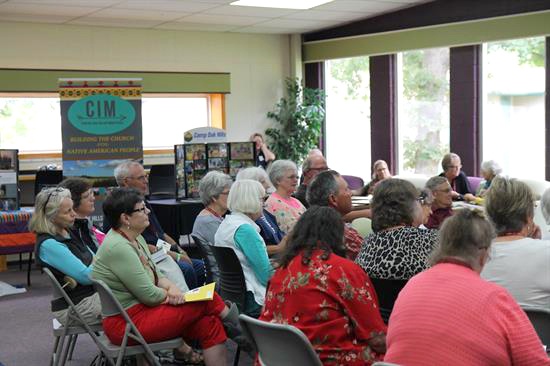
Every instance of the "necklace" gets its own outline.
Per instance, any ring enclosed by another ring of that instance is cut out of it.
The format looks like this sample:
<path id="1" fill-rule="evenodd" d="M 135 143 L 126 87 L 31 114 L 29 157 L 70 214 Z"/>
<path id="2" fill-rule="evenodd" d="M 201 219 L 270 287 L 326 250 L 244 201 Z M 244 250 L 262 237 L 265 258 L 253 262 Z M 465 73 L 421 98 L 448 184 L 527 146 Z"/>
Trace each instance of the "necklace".
<path id="1" fill-rule="evenodd" d="M 220 215 L 215 211 L 209 207 L 206 207 L 205 210 L 209 212 L 214 216 L 220 219 L 222 219 L 222 216 Z"/>

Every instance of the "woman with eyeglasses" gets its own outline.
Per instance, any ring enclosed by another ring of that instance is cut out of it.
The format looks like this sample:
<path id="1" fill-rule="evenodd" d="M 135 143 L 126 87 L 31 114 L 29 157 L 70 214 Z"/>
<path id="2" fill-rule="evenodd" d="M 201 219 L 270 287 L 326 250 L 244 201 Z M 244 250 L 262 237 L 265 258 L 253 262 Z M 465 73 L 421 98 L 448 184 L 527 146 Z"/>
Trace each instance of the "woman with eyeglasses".
<path id="1" fill-rule="evenodd" d="M 246 285 L 245 306 L 245 314 L 257 317 L 264 303 L 265 294 L 267 283 L 272 273 L 272 268 L 268 256 L 265 243 L 259 233 L 259 229 L 255 222 L 262 214 L 265 191 L 263 187 L 258 181 L 244 179 L 236 182 L 232 185 L 228 198 L 228 207 L 231 212 L 220 225 L 215 235 L 215 246 L 232 248 L 238 257 L 242 267 Z"/>
<path id="2" fill-rule="evenodd" d="M 367 236 L 356 259 L 356 263 L 360 265 L 370 277 L 377 291 L 384 320 L 387 320 L 399 291 L 410 278 L 428 267 L 428 258 L 437 243 L 438 234 L 436 230 L 420 229 L 414 225 L 422 213 L 418 192 L 412 183 L 401 179 L 393 178 L 381 181 L 375 189 L 371 203 L 373 233 Z"/>
<path id="3" fill-rule="evenodd" d="M 541 240 L 541 231 L 534 221 L 534 196 L 528 185 L 518 180 L 501 177 L 496 177 L 486 195 L 485 207 L 488 215 L 495 227 L 497 235 L 493 242 L 491 259 L 486 265 L 481 273 L 482 277 L 507 289 L 523 309 L 550 311 L 550 240 Z"/>
<path id="4" fill-rule="evenodd" d="M 29 225 L 30 230 L 36 234 L 36 244 L 35 248 L 37 264 L 42 267 L 46 267 L 50 269 L 60 284 L 71 283 L 65 278 L 68 276 L 76 281 L 76 286 L 71 285 L 64 287 L 67 293 L 84 319 L 90 324 L 101 323 L 101 307 L 99 297 L 93 288 L 89 276 L 93 266 L 94 252 L 85 242 L 70 233 L 76 217 L 70 190 L 59 187 L 42 190 L 37 196 L 35 202 L 35 210 Z M 67 324 L 68 305 L 63 298 L 52 300 L 51 308 L 54 315 L 62 324 Z"/>
<path id="5" fill-rule="evenodd" d="M 441 165 L 442 165 L 443 171 L 439 176 L 444 177 L 447 179 L 452 188 L 452 194 L 453 200 L 464 201 L 471 201 L 475 200 L 474 192 L 471 187 L 468 179 L 465 173 L 461 170 L 462 166 L 460 157 L 454 153 L 449 153 L 444 155 Z"/>
<path id="6" fill-rule="evenodd" d="M 491 248 L 499 244 L 492 242 L 495 234 L 491 224 L 477 211 L 463 209 L 445 221 L 440 231 L 440 243 L 430 259 L 431 268 L 411 278 L 399 295 L 390 318 L 387 337 L 387 348 L 384 361 L 394 364 L 413 366 L 436 365 L 549 365 L 550 361 L 528 317 L 505 289 L 480 277 L 480 273 L 492 260 Z"/>
<path id="7" fill-rule="evenodd" d="M 296 191 L 298 184 L 298 171 L 295 163 L 289 160 L 278 160 L 273 162 L 268 171 L 269 177 L 276 190 L 269 197 L 266 202 L 266 210 L 274 215 L 281 230 L 287 234 L 291 231 L 300 216 L 304 213 L 306 209 L 300 201 L 291 195 Z"/>
<path id="8" fill-rule="evenodd" d="M 225 346 L 226 334 L 246 349 L 250 348 L 241 334 L 237 308 L 233 304 L 230 310 L 216 293 L 211 301 L 185 303 L 182 291 L 174 284 L 162 275 L 153 261 L 147 245 L 141 234 L 149 225 L 148 211 L 143 198 L 136 190 L 127 188 L 117 188 L 112 191 L 103 204 L 104 213 L 112 225 L 102 245 L 98 251 L 92 274 L 93 278 L 104 281 L 124 308 L 146 341 L 157 342 L 182 336 L 187 342 L 197 340 L 203 350 L 205 365 L 220 365 L 225 363 L 226 351 Z M 113 344 L 121 344 L 125 330 L 125 322 L 121 314 L 103 318 L 103 329 Z M 175 357 L 194 362 L 201 361 L 201 357 L 185 344 L 175 351 Z"/>

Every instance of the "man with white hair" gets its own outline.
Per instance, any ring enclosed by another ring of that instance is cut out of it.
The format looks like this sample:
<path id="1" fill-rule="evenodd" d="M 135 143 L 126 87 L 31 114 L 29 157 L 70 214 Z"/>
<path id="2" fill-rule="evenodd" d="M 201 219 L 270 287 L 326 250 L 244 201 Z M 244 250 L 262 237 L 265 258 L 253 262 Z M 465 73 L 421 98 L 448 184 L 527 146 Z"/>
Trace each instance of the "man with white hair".
<path id="1" fill-rule="evenodd" d="M 306 208 L 309 207 L 309 203 L 307 202 L 306 195 L 308 185 L 320 172 L 328 170 L 328 168 L 326 160 L 319 149 L 313 149 L 305 160 L 302 166 L 302 172 L 301 183 L 294 195 L 294 197 L 300 201 Z"/>
<path id="2" fill-rule="evenodd" d="M 161 239 L 170 244 L 178 252 L 172 251 L 169 252 L 170 256 L 178 263 L 184 275 L 187 285 L 192 289 L 204 284 L 205 280 L 205 272 L 203 260 L 192 259 L 179 247 L 174 239 L 164 232 L 149 202 L 145 199 L 145 204 L 149 211 L 149 220 L 150 224 L 141 234 L 149 246 L 149 248 L 152 253 L 156 251 L 156 245 L 159 239 Z M 142 165 L 136 161 L 125 161 L 117 166 L 114 170 L 115 179 L 120 187 L 134 188 L 145 197 L 149 194 L 148 177 Z M 110 227 L 109 222 L 104 221 L 104 229 L 106 233 Z"/>

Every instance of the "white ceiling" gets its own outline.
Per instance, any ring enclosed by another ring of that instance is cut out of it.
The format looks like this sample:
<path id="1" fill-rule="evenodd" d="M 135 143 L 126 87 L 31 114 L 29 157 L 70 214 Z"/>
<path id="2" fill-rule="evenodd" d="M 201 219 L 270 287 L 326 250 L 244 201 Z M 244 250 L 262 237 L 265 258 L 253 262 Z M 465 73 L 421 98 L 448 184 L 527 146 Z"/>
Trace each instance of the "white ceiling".
<path id="1" fill-rule="evenodd" d="M 260 33 L 283 34 L 302 33 L 334 26 L 427 2 L 426 0 L 338 0 L 307 10 L 298 10 L 234 6 L 228 5 L 234 0 L 0 0 L 0 21 L 8 21 L 135 28 L 251 33 Z"/>

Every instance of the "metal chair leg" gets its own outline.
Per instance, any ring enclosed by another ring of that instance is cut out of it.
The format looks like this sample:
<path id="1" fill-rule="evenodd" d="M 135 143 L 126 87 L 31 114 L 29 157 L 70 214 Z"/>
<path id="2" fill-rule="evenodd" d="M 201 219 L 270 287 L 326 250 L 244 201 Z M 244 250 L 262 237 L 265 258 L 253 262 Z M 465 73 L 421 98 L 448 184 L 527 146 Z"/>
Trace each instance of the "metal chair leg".
<path id="1" fill-rule="evenodd" d="M 234 360 L 233 366 L 238 366 L 239 363 L 240 353 L 241 350 L 239 346 L 237 346 L 237 347 Z"/>
<path id="2" fill-rule="evenodd" d="M 31 284 L 30 278 L 31 270 L 31 266 L 32 262 L 33 254 L 32 252 L 29 252 L 28 266 L 27 273 L 27 284 L 30 288 Z"/>
<path id="3" fill-rule="evenodd" d="M 78 336 L 78 334 L 74 334 L 76 335 L 73 335 L 70 343 L 69 344 L 70 347 L 68 356 L 68 360 L 72 360 L 72 357 L 73 353 L 76 343 Z"/>
<path id="4" fill-rule="evenodd" d="M 54 366 L 54 363 L 57 364 L 57 357 L 56 359 L 57 347 L 58 347 L 60 338 L 59 337 L 55 337 L 54 345 L 52 353 L 50 360 L 50 366 Z"/>

